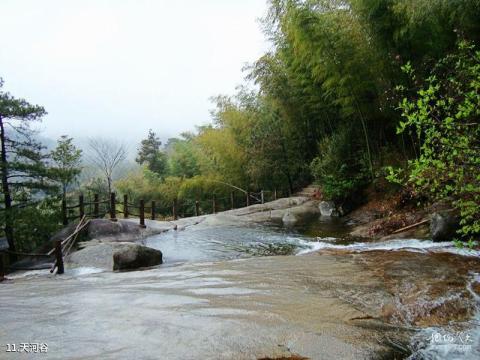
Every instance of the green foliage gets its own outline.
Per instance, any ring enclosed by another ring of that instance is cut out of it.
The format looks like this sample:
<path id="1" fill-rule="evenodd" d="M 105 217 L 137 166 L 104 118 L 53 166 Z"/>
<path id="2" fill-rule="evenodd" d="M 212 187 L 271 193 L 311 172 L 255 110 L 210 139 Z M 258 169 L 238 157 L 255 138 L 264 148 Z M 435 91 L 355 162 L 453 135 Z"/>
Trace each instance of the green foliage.
<path id="1" fill-rule="evenodd" d="M 97 194 L 106 196 L 107 195 L 109 190 L 104 178 L 100 177 L 92 177 L 87 180 L 82 182 L 79 188 L 78 194 L 74 194 L 76 195 L 83 194 Z M 73 194 L 69 194 L 67 195 L 71 195 Z M 75 201 L 76 203 L 76 198 Z"/>
<path id="2" fill-rule="evenodd" d="M 172 146 L 172 150 L 168 158 L 169 164 L 169 172 L 171 176 L 186 178 L 190 178 L 200 173 L 200 170 L 198 162 L 198 150 L 191 139 L 177 139 Z"/>
<path id="3" fill-rule="evenodd" d="M 219 124 L 215 127 L 211 126 L 202 128 L 197 136 L 194 140 L 200 151 L 201 156 L 199 160 L 200 174 L 208 176 L 214 176 L 219 175 L 227 182 L 235 183 L 241 186 L 247 186 L 248 180 L 245 171 L 247 160 L 244 147 L 238 140 L 239 132 L 238 125 L 245 126 L 249 126 L 245 122 L 237 124 L 228 122 L 235 115 L 244 115 L 236 111 L 229 106 L 225 108 L 220 107 L 215 115 Z"/>
<path id="4" fill-rule="evenodd" d="M 438 59 L 455 48 L 456 33 L 475 41 L 480 40 L 480 24 L 478 20 L 480 16 L 480 0 L 458 0 L 454 1 L 442 0 L 354 0 L 351 5 L 363 18 L 367 20 L 375 35 L 386 50 L 395 54 L 403 59 L 413 61 L 415 65 L 421 66 L 424 58 Z"/>
<path id="5" fill-rule="evenodd" d="M 115 186 L 121 195 L 127 194 L 130 202 L 138 204 L 139 200 L 143 199 L 147 202 L 154 200 L 160 200 L 164 197 L 160 190 L 162 180 L 159 175 L 151 171 L 145 167 L 135 172 L 130 173 L 122 179 L 115 182 Z"/>
<path id="6" fill-rule="evenodd" d="M 382 166 L 390 165 L 388 178 L 404 183 L 395 167 L 401 161 L 390 154 L 401 154 L 402 160 L 418 158 L 426 135 L 410 131 L 411 126 L 403 119 L 399 126 L 405 129 L 398 137 L 397 129 L 400 119 L 394 85 L 413 96 L 412 89 L 428 77 L 431 66 L 454 47 L 458 34 L 478 42 L 480 33 L 478 0 L 445 1 L 441 0 L 349 0 L 270 0 L 267 16 L 262 20 L 266 35 L 272 40 L 273 48 L 246 68 L 247 78 L 255 83 L 258 90 L 251 90 L 241 87 L 234 96 L 218 96 L 214 98 L 213 125 L 198 127 L 198 133 L 169 141 L 165 151 L 168 155 L 169 175 L 180 178 L 193 189 L 188 192 L 200 197 L 210 178 L 247 189 L 298 188 L 314 179 L 322 186 L 326 197 L 339 200 L 345 199 L 382 174 Z M 144 153 L 155 154 L 161 146 L 152 131 L 145 143 L 149 150 Z M 464 214 L 475 210 L 464 203 Z"/>
<path id="7" fill-rule="evenodd" d="M 52 235 L 61 228 L 60 220 L 61 215 L 59 203 L 56 197 L 47 198 L 33 206 L 14 209 L 14 217 L 15 239 L 17 250 L 28 252 L 33 251 L 49 240 Z"/>
<path id="8" fill-rule="evenodd" d="M 183 179 L 178 177 L 166 177 L 160 186 L 159 190 L 162 195 L 161 199 L 164 206 L 168 207 L 170 208 L 174 200 L 179 197 L 179 190 L 181 187 Z"/>
<path id="9" fill-rule="evenodd" d="M 63 196 L 65 199 L 67 192 L 67 187 L 78 177 L 81 172 L 81 161 L 82 151 L 73 144 L 73 138 L 70 138 L 64 134 L 57 142 L 57 146 L 51 153 L 51 157 L 54 162 L 54 166 L 51 170 L 55 179 L 61 183 L 63 191 Z"/>
<path id="10" fill-rule="evenodd" d="M 192 178 L 185 180 L 182 184 L 179 191 L 179 199 L 185 200 L 189 200 L 196 199 L 200 201 L 203 200 L 211 200 L 213 195 L 219 197 L 225 197 L 229 196 L 232 189 L 226 185 L 222 182 L 221 177 L 196 176 Z"/>
<path id="11" fill-rule="evenodd" d="M 480 53 L 471 42 L 461 41 L 457 51 L 440 60 L 432 70 L 423 87 L 412 98 L 404 98 L 400 104 L 403 120 L 399 123 L 398 132 L 412 131 L 421 143 L 419 158 L 409 161 L 408 176 L 403 182 L 413 187 L 419 192 L 433 199 L 454 198 L 453 205 L 460 211 L 462 227 L 460 233 L 463 237 L 470 238 L 480 235 Z"/>
<path id="12" fill-rule="evenodd" d="M 144 200 L 147 205 L 152 201 L 156 201 L 156 206 L 160 209 L 159 214 L 171 214 L 171 209 L 173 201 L 178 198 L 181 186 L 183 181 L 182 178 L 176 177 L 169 177 L 163 178 L 158 174 L 145 167 L 143 169 L 130 173 L 124 178 L 114 183 L 121 196 L 122 195 L 127 195 L 130 203 L 138 204 L 140 200 Z"/>
<path id="13" fill-rule="evenodd" d="M 480 231 L 479 217 L 478 92 L 479 74 L 478 51 L 472 46 L 480 41 L 480 0 L 270 0 L 268 14 L 263 20 L 263 28 L 273 45 L 270 51 L 246 67 L 247 79 L 255 83 L 253 90 L 241 86 L 233 96 L 214 97 L 213 123 L 169 141 L 164 148 L 152 129 L 142 142 L 136 160 L 145 167 L 116 182 L 117 189 L 133 200 L 155 200 L 168 209 L 175 198 L 182 201 L 197 199 L 211 205 L 211 196 L 227 197 L 234 186 L 247 190 L 271 189 L 275 188 L 295 190 L 315 179 L 323 188 L 323 195 L 341 202 L 381 175 L 384 165 L 389 181 L 407 185 L 424 198 L 426 194 L 432 199 L 451 197 L 462 215 L 462 234 L 472 237 Z M 67 137 L 52 154 L 45 154 L 26 125 L 46 114 L 42 108 L 0 92 L 0 120 L 19 121 L 23 140 L 11 136 L 5 141 L 11 154 L 2 161 L 2 174 L 18 175 L 17 180 L 4 180 L 3 198 L 14 197 L 14 206 L 46 195 L 53 185 L 52 174 L 62 183 L 65 192 L 77 173 L 79 154 Z M 94 154 L 94 162 L 105 178 L 82 184 L 81 191 L 104 194 L 111 191 L 112 175 L 115 168 L 125 157 L 125 147 L 94 140 L 90 145 Z M 457 38 L 469 39 L 455 52 Z M 56 169 L 49 169 L 47 155 L 52 155 Z M 402 92 L 401 108 L 402 117 L 398 109 L 398 92 Z M 399 163 L 410 161 L 407 168 L 398 168 Z"/>
<path id="14" fill-rule="evenodd" d="M 141 140 L 141 146 L 138 153 L 136 160 L 140 165 L 145 164 L 148 166 L 149 170 L 154 172 L 162 176 L 165 176 L 167 169 L 167 158 L 165 154 L 160 150 L 161 142 L 153 131 L 150 128 L 147 139 Z"/>
<path id="15" fill-rule="evenodd" d="M 31 240 L 33 233 L 29 227 L 29 233 L 25 234 L 25 227 L 20 226 L 28 221 L 32 222 L 28 216 L 21 216 L 32 205 L 31 203 L 57 190 L 52 178 L 52 173 L 48 167 L 48 160 L 49 154 L 45 152 L 45 148 L 35 139 L 35 133 L 30 126 L 32 122 L 41 119 L 46 113 L 43 107 L 29 104 L 26 100 L 13 98 L 8 92 L 2 92 L 3 80 L 0 80 L 0 174 L 2 189 L 2 204 L 1 213 L 2 227 L 9 244 L 10 250 L 15 251 L 16 239 L 22 239 L 26 234 Z M 24 240 L 21 246 L 26 247 Z"/>
<path id="16" fill-rule="evenodd" d="M 355 144 L 354 133 L 350 129 L 346 128 L 339 131 L 329 138 L 326 138 L 320 143 L 319 150 L 320 155 L 313 160 L 310 166 L 312 173 L 315 178 L 322 186 L 323 194 L 326 199 L 339 201 L 343 201 L 359 190 L 367 182 L 366 163 L 362 157 L 362 152 L 355 149 L 354 142 Z"/>

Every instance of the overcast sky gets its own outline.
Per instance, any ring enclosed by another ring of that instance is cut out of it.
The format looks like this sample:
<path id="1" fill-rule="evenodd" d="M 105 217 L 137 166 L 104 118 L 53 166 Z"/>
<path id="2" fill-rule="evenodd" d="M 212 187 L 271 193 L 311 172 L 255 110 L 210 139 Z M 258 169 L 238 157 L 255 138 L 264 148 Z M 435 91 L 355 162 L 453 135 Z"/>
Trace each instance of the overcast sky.
<path id="1" fill-rule="evenodd" d="M 268 49 L 258 21 L 266 11 L 266 0 L 43 0 L 0 0 L 0 75 L 5 81 L 4 89 L 16 96 L 44 106 L 49 113 L 41 125 L 45 136 L 52 137 L 67 134 L 75 137 L 108 136 L 134 142 L 145 136 L 150 127 L 163 138 L 175 135 L 210 121 L 209 110 L 213 107 L 208 98 L 214 95 L 234 93 L 236 86 L 242 83 L 244 75 L 241 70 L 245 63 L 253 61 Z"/>

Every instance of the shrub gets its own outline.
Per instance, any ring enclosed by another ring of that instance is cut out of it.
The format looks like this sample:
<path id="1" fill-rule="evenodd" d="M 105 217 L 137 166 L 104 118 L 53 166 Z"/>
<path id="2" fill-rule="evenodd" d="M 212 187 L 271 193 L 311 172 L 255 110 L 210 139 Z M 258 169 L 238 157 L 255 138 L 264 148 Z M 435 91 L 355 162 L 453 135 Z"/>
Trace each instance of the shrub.
<path id="1" fill-rule="evenodd" d="M 343 201 L 348 198 L 359 189 L 367 182 L 365 159 L 362 152 L 356 146 L 351 128 L 340 128 L 333 136 L 323 139 L 319 146 L 319 156 L 314 159 L 310 166 L 312 174 L 316 180 L 322 187 L 323 194 L 327 200 Z"/>
<path id="2" fill-rule="evenodd" d="M 471 43 L 461 41 L 456 52 L 439 61 L 422 87 L 414 96 L 404 98 L 399 107 L 402 112 L 403 121 L 399 122 L 398 133 L 410 131 L 416 135 L 421 146 L 419 158 L 409 161 L 407 170 L 403 172 L 391 170 L 390 180 L 412 187 L 418 192 L 435 200 L 443 199 L 449 197 L 453 198 L 453 206 L 460 211 L 462 227 L 458 234 L 470 240 L 480 235 L 480 52 Z M 403 70 L 415 81 L 415 72 L 408 63 Z"/>

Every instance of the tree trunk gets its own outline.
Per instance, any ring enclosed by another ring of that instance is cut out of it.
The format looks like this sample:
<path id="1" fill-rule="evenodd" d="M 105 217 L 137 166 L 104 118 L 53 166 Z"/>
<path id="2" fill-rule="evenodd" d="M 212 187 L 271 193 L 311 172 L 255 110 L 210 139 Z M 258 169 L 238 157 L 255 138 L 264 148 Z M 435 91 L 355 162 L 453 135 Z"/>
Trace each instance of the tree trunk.
<path id="1" fill-rule="evenodd" d="M 283 166 L 283 171 L 287 178 L 288 182 L 289 189 L 290 193 L 293 193 L 293 184 L 290 172 L 289 165 L 288 157 L 287 153 L 286 146 L 283 140 L 281 140 L 281 144 L 283 159 L 284 159 L 283 163 L 284 167 Z"/>
<path id="2" fill-rule="evenodd" d="M 351 96 L 353 97 L 356 108 L 359 115 L 364 135 L 369 165 L 371 178 L 372 182 L 375 178 L 375 176 L 373 168 L 373 164 L 372 160 L 370 144 L 369 139 L 366 123 L 363 113 L 361 109 L 357 98 L 351 85 L 348 87 L 350 88 Z"/>
<path id="3" fill-rule="evenodd" d="M 13 224 L 12 209 L 12 202 L 11 195 L 9 187 L 8 178 L 8 167 L 6 149 L 5 139 L 6 137 L 4 128 L 3 119 L 0 114 L 0 131 L 1 153 L 0 164 L 2 175 L 1 173 L 2 189 L 4 195 L 5 217 L 5 226 L 4 230 L 8 243 L 10 251 L 15 251 L 14 234 Z"/>
<path id="4" fill-rule="evenodd" d="M 288 183 L 288 187 L 290 194 L 292 194 L 294 190 L 293 189 L 293 184 L 292 179 L 290 173 L 287 168 L 287 170 L 283 172 L 285 173 L 284 174 L 286 175 Z"/>
<path id="5" fill-rule="evenodd" d="M 110 176 L 107 176 L 107 178 L 108 192 L 109 196 L 110 196 L 112 192 L 111 183 L 112 185 L 112 180 Z"/>

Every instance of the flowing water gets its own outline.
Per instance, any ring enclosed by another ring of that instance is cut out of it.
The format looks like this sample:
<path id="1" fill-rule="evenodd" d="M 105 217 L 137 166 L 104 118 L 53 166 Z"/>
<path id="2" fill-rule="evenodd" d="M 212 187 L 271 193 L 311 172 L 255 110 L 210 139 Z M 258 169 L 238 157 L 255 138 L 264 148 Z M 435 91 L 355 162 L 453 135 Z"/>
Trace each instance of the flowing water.
<path id="1" fill-rule="evenodd" d="M 351 224 L 343 220 L 321 218 L 294 228 L 283 228 L 274 224 L 265 226 L 197 225 L 182 231 L 171 231 L 143 240 L 145 245 L 163 250 L 165 264 L 146 271 L 123 273 L 104 272 L 94 268 L 68 268 L 65 277 L 53 277 L 42 271 L 13 275 L 11 281 L 0 285 L 0 343 L 45 342 L 49 344 L 49 358 L 110 359 L 198 359 L 241 359 L 274 358 L 296 354 L 314 359 L 368 359 L 372 358 L 449 359 L 478 359 L 480 352 L 480 298 L 480 253 L 457 249 L 451 242 L 435 243 L 428 240 L 408 239 L 375 242 L 348 237 Z"/>

